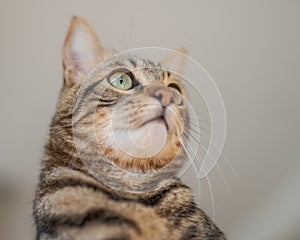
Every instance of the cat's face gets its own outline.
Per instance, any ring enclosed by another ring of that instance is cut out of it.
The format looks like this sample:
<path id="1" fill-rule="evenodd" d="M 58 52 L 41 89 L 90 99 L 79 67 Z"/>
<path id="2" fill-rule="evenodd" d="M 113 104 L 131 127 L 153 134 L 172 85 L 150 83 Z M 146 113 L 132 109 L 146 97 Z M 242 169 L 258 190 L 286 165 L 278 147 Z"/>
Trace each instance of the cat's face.
<path id="1" fill-rule="evenodd" d="M 187 114 L 184 92 L 179 76 L 168 71 L 161 64 L 156 63 L 133 56 L 121 56 L 111 57 L 112 55 L 101 47 L 100 43 L 88 24 L 83 19 L 73 19 L 66 41 L 64 49 L 65 84 L 65 94 L 78 88 L 77 95 L 78 99 L 69 103 L 75 111 L 74 132 L 86 139 L 81 143 L 81 147 L 85 152 L 104 153 L 106 159 L 123 168 L 138 169 L 143 171 L 162 168 L 172 161 L 179 154 L 183 154 L 182 143 L 181 139 L 186 128 Z"/>

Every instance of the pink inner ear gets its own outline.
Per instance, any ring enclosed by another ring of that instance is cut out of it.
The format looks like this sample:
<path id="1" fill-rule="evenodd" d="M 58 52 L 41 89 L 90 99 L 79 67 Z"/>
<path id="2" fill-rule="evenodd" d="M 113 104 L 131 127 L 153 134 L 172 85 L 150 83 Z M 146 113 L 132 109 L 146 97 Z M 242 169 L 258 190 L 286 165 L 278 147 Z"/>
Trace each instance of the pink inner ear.
<path id="1" fill-rule="evenodd" d="M 64 47 L 64 64 L 66 69 L 72 69 L 72 71 L 67 71 L 69 75 L 64 77 L 69 81 L 74 82 L 78 82 L 82 74 L 86 74 L 94 67 L 97 62 L 101 48 L 100 43 L 96 35 L 88 23 L 84 19 L 76 18 L 72 20 L 67 36 Z"/>
<path id="2" fill-rule="evenodd" d="M 187 51 L 183 48 L 182 48 L 175 50 L 166 56 L 162 61 L 162 63 L 167 69 L 168 70 L 175 73 L 175 74 L 182 75 L 185 69 L 186 62 L 187 60 L 186 55 Z"/>

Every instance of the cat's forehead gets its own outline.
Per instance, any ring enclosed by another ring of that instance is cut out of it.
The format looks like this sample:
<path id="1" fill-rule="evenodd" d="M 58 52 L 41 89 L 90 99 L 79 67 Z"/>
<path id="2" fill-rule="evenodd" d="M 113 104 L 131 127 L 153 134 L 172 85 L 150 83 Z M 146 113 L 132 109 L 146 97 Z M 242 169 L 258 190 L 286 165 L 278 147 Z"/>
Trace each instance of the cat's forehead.
<path id="1" fill-rule="evenodd" d="M 161 64 L 152 60 L 144 58 L 138 57 L 133 55 L 131 56 L 117 56 L 113 58 L 110 59 L 110 64 L 108 65 L 117 67 L 120 66 L 127 66 L 133 68 L 155 68 L 158 70 L 162 70 Z"/>
<path id="2" fill-rule="evenodd" d="M 147 82 L 156 80 L 160 81 L 163 80 L 163 71 L 162 65 L 158 62 L 153 61 L 148 59 L 140 58 L 135 56 L 132 56 L 128 57 L 121 57 L 115 58 L 110 61 L 108 66 L 111 70 L 115 70 L 123 68 L 127 69 L 133 73 L 135 75 L 140 78 L 145 78 Z"/>

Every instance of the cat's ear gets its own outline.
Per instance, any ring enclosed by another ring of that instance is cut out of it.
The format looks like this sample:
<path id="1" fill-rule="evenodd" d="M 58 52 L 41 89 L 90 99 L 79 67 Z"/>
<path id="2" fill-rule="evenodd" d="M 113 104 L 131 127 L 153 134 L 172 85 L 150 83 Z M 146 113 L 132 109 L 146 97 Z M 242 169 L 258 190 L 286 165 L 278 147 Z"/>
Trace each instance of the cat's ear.
<path id="1" fill-rule="evenodd" d="M 183 74 L 186 66 L 187 57 L 186 56 L 187 52 L 186 49 L 182 48 L 179 48 L 173 52 L 169 53 L 161 62 L 167 69 L 176 74 L 181 75 Z"/>
<path id="2" fill-rule="evenodd" d="M 79 82 L 83 80 L 84 76 L 94 67 L 104 54 L 104 50 L 94 31 L 88 22 L 82 18 L 78 17 L 73 17 L 68 30 L 63 49 L 63 58 L 64 74 L 65 84 L 72 85 Z"/>

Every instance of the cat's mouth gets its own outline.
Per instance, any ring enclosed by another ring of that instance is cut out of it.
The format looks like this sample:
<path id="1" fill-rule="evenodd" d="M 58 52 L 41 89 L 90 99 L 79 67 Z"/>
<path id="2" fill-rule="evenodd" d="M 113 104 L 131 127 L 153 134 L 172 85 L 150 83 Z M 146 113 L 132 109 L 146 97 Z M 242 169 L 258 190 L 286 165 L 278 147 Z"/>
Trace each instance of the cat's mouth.
<path id="1" fill-rule="evenodd" d="M 141 125 L 138 127 L 142 127 L 150 123 L 164 123 L 165 126 L 167 131 L 169 130 L 169 127 L 164 115 L 161 115 L 150 119 L 146 121 Z"/>

